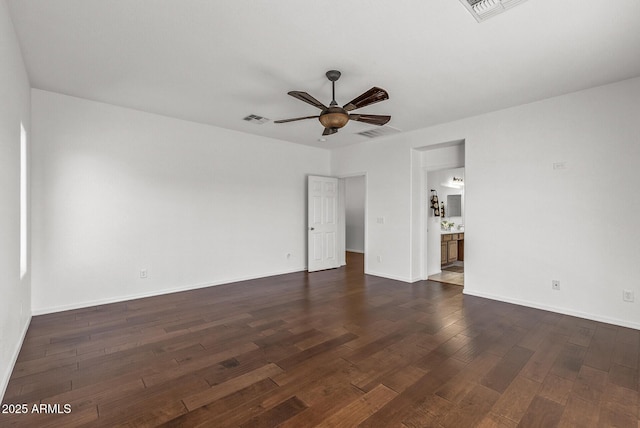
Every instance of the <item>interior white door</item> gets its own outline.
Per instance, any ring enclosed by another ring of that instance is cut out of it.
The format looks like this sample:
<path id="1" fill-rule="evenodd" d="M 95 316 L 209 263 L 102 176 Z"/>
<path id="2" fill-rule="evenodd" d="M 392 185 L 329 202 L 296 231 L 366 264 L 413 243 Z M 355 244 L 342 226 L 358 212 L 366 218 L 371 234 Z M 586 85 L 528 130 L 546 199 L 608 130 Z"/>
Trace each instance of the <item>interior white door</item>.
<path id="1" fill-rule="evenodd" d="M 337 213 L 338 191 L 338 179 L 332 177 L 308 176 L 308 271 L 310 272 L 338 267 L 339 263 L 337 255 L 337 234 L 338 230 Z"/>

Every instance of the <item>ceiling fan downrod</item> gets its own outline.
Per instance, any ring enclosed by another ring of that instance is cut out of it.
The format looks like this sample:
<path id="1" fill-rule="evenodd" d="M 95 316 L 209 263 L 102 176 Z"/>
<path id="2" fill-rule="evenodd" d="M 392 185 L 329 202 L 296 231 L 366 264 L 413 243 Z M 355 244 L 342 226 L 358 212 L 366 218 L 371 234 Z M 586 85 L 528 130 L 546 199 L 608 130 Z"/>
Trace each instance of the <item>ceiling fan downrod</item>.
<path id="1" fill-rule="evenodd" d="M 335 82 L 340 78 L 341 74 L 341 72 L 337 70 L 330 70 L 326 72 L 327 79 L 328 78 L 332 83 L 332 100 L 330 104 L 330 106 L 334 106 L 338 105 L 335 99 Z"/>

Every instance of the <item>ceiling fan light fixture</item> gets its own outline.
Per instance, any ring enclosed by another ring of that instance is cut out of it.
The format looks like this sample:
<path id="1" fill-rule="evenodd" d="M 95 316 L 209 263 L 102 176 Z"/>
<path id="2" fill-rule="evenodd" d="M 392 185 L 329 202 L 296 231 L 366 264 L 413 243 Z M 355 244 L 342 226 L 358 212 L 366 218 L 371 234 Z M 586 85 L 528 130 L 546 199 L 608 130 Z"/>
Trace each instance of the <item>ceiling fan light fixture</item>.
<path id="1" fill-rule="evenodd" d="M 331 107 L 321 114 L 319 118 L 320 123 L 326 128 L 342 128 L 347 124 L 349 120 L 349 116 L 342 108 L 338 107 Z"/>

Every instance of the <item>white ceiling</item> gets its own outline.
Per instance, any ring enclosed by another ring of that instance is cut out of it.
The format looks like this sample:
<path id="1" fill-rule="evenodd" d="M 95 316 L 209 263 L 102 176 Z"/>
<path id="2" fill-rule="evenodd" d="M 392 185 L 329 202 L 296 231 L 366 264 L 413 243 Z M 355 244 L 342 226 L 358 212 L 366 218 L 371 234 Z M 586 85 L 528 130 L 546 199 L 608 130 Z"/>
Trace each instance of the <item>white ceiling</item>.
<path id="1" fill-rule="evenodd" d="M 332 68 L 343 72 L 336 89 L 336 101 L 342 105 L 374 85 L 387 89 L 391 99 L 354 112 L 392 115 L 389 125 L 405 132 L 640 75 L 640 1 L 530 0 L 479 25 L 458 0 L 326 0 L 322 1 L 282 0 L 8 0 L 32 87 L 255 134 L 320 147 L 332 148 L 369 140 L 354 133 L 375 127 L 353 121 L 325 142 L 318 141 L 324 128 L 314 119 L 291 123 L 254 125 L 241 119 L 251 113 L 274 120 L 319 114 L 319 110 L 287 95 L 290 90 L 306 91 L 327 105 L 331 99 L 331 86 L 323 73 Z"/>

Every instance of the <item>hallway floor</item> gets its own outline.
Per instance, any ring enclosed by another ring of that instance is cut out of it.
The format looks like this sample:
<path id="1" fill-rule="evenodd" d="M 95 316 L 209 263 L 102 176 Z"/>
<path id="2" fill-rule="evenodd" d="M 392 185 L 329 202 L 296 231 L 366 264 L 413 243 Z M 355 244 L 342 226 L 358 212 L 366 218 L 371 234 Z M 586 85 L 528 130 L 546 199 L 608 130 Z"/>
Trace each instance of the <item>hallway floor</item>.
<path id="1" fill-rule="evenodd" d="M 442 272 L 437 274 L 432 275 L 428 277 L 428 280 L 440 282 L 462 286 L 464 286 L 464 262 L 454 262 L 453 264 L 444 266 L 442 268 Z"/>

